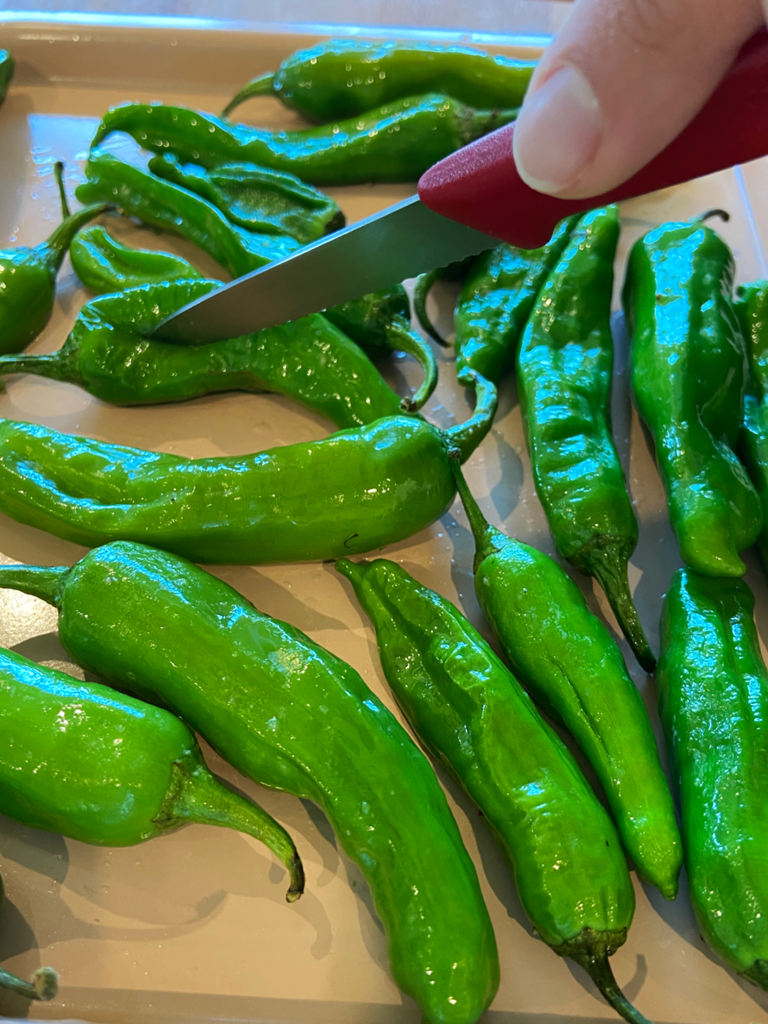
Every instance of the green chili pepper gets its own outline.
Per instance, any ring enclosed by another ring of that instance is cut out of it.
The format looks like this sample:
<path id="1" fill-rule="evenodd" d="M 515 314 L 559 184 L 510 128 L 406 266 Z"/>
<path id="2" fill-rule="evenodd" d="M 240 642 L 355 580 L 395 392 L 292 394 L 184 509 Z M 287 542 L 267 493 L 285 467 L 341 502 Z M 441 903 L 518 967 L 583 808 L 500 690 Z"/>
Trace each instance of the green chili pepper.
<path id="1" fill-rule="evenodd" d="M 50 967 L 42 967 L 35 971 L 31 981 L 27 982 L 10 972 L 0 968 L 0 988 L 6 989 L 31 1000 L 50 1001 L 56 997 L 58 990 L 58 973 Z M 4 900 L 4 885 L 0 877 L 0 908 Z"/>
<path id="2" fill-rule="evenodd" d="M 764 525 L 758 539 L 758 545 L 764 565 L 768 566 L 768 477 L 768 281 L 759 281 L 738 288 L 736 307 L 746 344 L 749 365 L 746 391 L 744 399 L 743 422 L 739 447 L 752 482 L 760 495 L 764 518 Z"/>
<path id="3" fill-rule="evenodd" d="M 734 268 L 733 256 L 724 241 L 699 218 L 688 222 L 664 224 L 639 240 L 631 250 L 623 299 L 632 336 L 632 385 L 638 411 L 650 430 L 667 496 L 669 514 L 685 562 L 699 572 L 714 576 L 740 576 L 746 569 L 738 553 L 753 544 L 762 528 L 762 511 L 759 498 L 735 452 L 740 429 L 747 367 L 746 345 L 741 333 L 732 300 Z"/>
<path id="4" fill-rule="evenodd" d="M 611 433 L 610 399 L 613 368 L 613 343 L 610 320 L 613 289 L 613 267 L 620 228 L 617 208 L 613 206 L 587 213 L 572 233 L 567 247 L 542 287 L 522 339 L 517 358 L 518 391 L 534 481 L 560 556 L 599 581 L 641 667 L 653 673 L 656 661 L 640 622 L 628 584 L 628 561 L 638 541 L 638 526 Z"/>
<path id="5" fill-rule="evenodd" d="M 210 255 L 234 277 L 239 277 L 297 250 L 301 245 L 289 236 L 251 232 L 231 223 L 219 209 L 198 195 L 124 161 L 107 151 L 93 151 L 85 167 L 87 181 L 76 188 L 76 195 L 82 202 L 107 201 L 122 208 L 125 213 L 153 226 L 182 236 L 193 242 Z"/>
<path id="6" fill-rule="evenodd" d="M 38 665 L 13 652 L 0 650 L 0 812 L 27 826 L 52 831 L 86 843 L 108 846 L 131 846 L 196 821 L 239 830 L 263 842 L 284 863 L 290 874 L 289 903 L 299 898 L 305 885 L 302 863 L 289 834 L 259 806 L 227 788 L 209 772 L 195 738 L 186 725 L 169 712 L 115 692 L 103 685 L 75 680 L 61 672 Z"/>
<path id="7" fill-rule="evenodd" d="M 623 943 L 634 912 L 634 893 L 621 846 L 612 823 L 562 741 L 542 719 L 522 687 L 470 623 L 447 599 L 420 585 L 397 564 L 382 559 L 357 564 L 343 558 L 335 568 L 352 582 L 356 595 L 374 625 L 385 675 L 412 728 L 431 753 L 458 779 L 493 828 L 509 858 L 523 905 L 537 933 L 556 951 L 583 964 L 610 1004 L 628 1021 L 646 1020 L 623 997 L 613 977 L 607 957 Z"/>
<path id="8" fill-rule="evenodd" d="M 516 675 L 545 710 L 564 723 L 580 745 L 604 789 L 622 840 L 641 874 L 671 900 L 676 894 L 682 856 L 672 799 L 661 765 L 654 735 L 643 701 L 627 672 L 621 653 L 603 623 L 590 612 L 579 588 L 554 560 L 532 547 L 508 537 L 486 522 L 455 461 L 456 482 L 476 544 L 474 568 L 477 597 Z"/>
<path id="9" fill-rule="evenodd" d="M 58 606 L 60 638 L 74 660 L 106 680 L 174 710 L 241 772 L 265 785 L 317 802 L 329 817 L 341 845 L 369 881 L 377 910 L 387 931 L 392 972 L 400 987 L 421 1004 L 427 1024 L 473 1024 L 493 998 L 498 984 L 498 963 L 494 935 L 474 868 L 432 769 L 410 738 L 352 668 L 293 627 L 265 616 L 225 583 L 181 558 L 137 544 L 115 543 L 91 552 L 72 568 L 0 567 L 0 585 L 30 592 Z"/>
<path id="10" fill-rule="evenodd" d="M 359 115 L 392 101 L 426 92 L 439 92 L 476 108 L 520 106 L 536 64 L 461 46 L 442 47 L 430 44 L 394 42 L 362 42 L 358 40 L 332 40 L 308 49 L 298 51 L 284 61 L 277 72 L 264 74 L 252 80 L 231 100 L 222 113 L 224 118 L 244 101 L 255 96 L 272 95 L 310 120 L 322 122 Z"/>
<path id="11" fill-rule="evenodd" d="M 233 162 L 248 162 L 297 174 L 305 181 L 320 185 L 408 181 L 415 181 L 434 163 L 475 139 L 515 119 L 517 110 L 475 110 L 438 93 L 397 100 L 353 119 L 305 131 L 272 132 L 243 125 L 233 125 L 213 115 L 185 108 L 160 104 L 130 104 L 110 109 L 101 121 L 91 146 L 95 146 L 114 131 L 128 132 L 142 147 L 210 168 Z"/>
<path id="12" fill-rule="evenodd" d="M 15 60 L 8 50 L 2 49 L 0 52 L 0 105 L 5 100 L 15 69 Z"/>
<path id="13" fill-rule="evenodd" d="M 711 579 L 682 568 L 676 573 L 664 603 L 662 618 L 662 646 L 658 675 L 660 710 L 675 776 L 682 815 L 682 829 L 691 897 L 701 934 L 713 950 L 732 968 L 768 990 L 768 875 L 764 869 L 768 836 L 768 673 L 762 658 L 753 617 L 754 597 L 743 580 Z"/>
<path id="14" fill-rule="evenodd" d="M 70 245 L 70 259 L 75 273 L 86 288 L 98 294 L 109 293 L 147 284 L 159 284 L 173 281 L 199 279 L 203 276 L 184 258 L 165 252 L 131 248 L 118 241 L 100 225 L 92 225 L 78 232 Z"/>
<path id="15" fill-rule="evenodd" d="M 201 196 L 222 211 L 231 222 L 251 231 L 289 235 L 304 245 L 344 226 L 344 214 L 332 199 L 293 175 L 248 163 L 226 164 L 208 171 L 194 164 L 182 164 L 171 154 L 153 157 L 149 162 L 149 170 L 155 174 Z"/>
<path id="16" fill-rule="evenodd" d="M 19 352 L 39 335 L 50 319 L 55 299 L 56 277 L 73 237 L 84 225 L 109 208 L 104 202 L 90 205 L 70 215 L 63 189 L 63 164 L 57 162 L 54 171 L 62 199 L 63 221 L 45 242 L 35 247 L 18 247 L 0 251 L 0 353 Z"/>
<path id="17" fill-rule="evenodd" d="M 413 535 L 443 515 L 455 496 L 450 451 L 466 459 L 490 428 L 496 406 L 496 391 L 479 377 L 476 414 L 464 423 L 442 431 L 418 417 L 388 416 L 362 428 L 338 432 L 322 440 L 282 447 L 253 455 L 192 460 L 176 455 L 149 452 L 68 435 L 37 425 L 0 419 L 0 509 L 20 521 L 92 547 L 117 538 L 151 543 L 202 562 L 251 564 L 333 558 L 346 553 L 362 553 Z"/>
<path id="18" fill-rule="evenodd" d="M 84 305 L 62 349 L 55 353 L 0 356 L 0 374 L 29 373 L 77 384 L 101 400 L 127 406 L 182 401 L 226 390 L 283 393 L 325 416 L 342 428 L 364 425 L 385 416 L 397 415 L 402 404 L 362 350 L 320 314 L 227 341 L 192 347 L 164 343 L 146 337 L 158 323 L 184 305 L 197 299 L 219 284 L 206 280 L 184 280 L 145 286 L 103 296 Z"/>

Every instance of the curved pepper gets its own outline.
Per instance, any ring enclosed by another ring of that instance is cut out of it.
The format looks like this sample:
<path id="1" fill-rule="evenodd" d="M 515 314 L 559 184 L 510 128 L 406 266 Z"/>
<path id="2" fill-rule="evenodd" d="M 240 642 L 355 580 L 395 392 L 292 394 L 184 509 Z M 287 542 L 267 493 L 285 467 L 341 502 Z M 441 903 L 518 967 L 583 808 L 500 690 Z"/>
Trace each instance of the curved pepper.
<path id="1" fill-rule="evenodd" d="M 768 281 L 759 281 L 738 288 L 736 308 L 747 347 L 748 365 L 747 387 L 744 398 L 743 421 L 739 444 L 739 449 L 750 477 L 760 497 L 764 519 L 764 525 L 757 542 L 764 565 L 768 567 L 768 487 Z"/>
<path id="2" fill-rule="evenodd" d="M 55 174 L 62 200 L 63 220 L 46 241 L 33 248 L 23 246 L 0 251 L 0 353 L 19 352 L 39 335 L 49 321 L 55 301 L 56 276 L 74 236 L 87 223 L 110 208 L 108 203 L 100 202 L 87 206 L 73 214 L 69 213 L 63 188 L 63 163 L 55 164 Z"/>
<path id="3" fill-rule="evenodd" d="M 588 213 L 574 229 L 566 249 L 543 285 L 522 338 L 517 357 L 518 391 L 535 485 L 560 556 L 599 581 L 640 665 L 652 673 L 656 662 L 636 611 L 628 583 L 628 561 L 638 542 L 638 526 L 611 433 L 610 399 L 613 368 L 613 343 L 610 320 L 613 289 L 613 267 L 620 228 L 617 208 L 613 206 Z"/>
<path id="4" fill-rule="evenodd" d="M 641 874 L 669 900 L 675 897 L 682 858 L 681 844 L 668 785 L 662 769 L 653 731 L 641 696 L 629 675 L 618 647 L 601 621 L 590 612 L 579 588 L 554 560 L 532 547 L 506 536 L 486 522 L 455 461 L 456 484 L 475 540 L 475 587 L 478 599 L 514 671 L 541 706 L 573 734 L 598 776 L 623 842 Z"/>
<path id="5" fill-rule="evenodd" d="M 210 168 L 233 162 L 249 162 L 299 175 L 302 180 L 318 185 L 414 181 L 436 162 L 475 139 L 515 119 L 517 110 L 475 110 L 437 93 L 398 100 L 350 120 L 305 131 L 272 132 L 243 125 L 233 125 L 213 115 L 185 108 L 160 104 L 130 104 L 113 108 L 104 116 L 91 145 L 95 146 L 115 130 L 128 133 L 143 147 L 165 155 L 168 151 L 182 160 Z"/>
<path id="6" fill-rule="evenodd" d="M 422 586 L 395 563 L 380 558 L 370 563 L 354 563 L 344 558 L 335 564 L 337 571 L 348 578 L 374 626 L 384 673 L 413 730 L 437 759 L 455 776 L 483 813 L 508 855 L 523 906 L 538 934 L 556 951 L 582 962 L 610 1004 L 628 1021 L 646 1021 L 620 993 L 607 959 L 625 940 L 636 902 L 623 851 L 613 825 L 565 745 L 540 716 L 525 691 L 467 619 L 447 599 Z"/>
<path id="7" fill-rule="evenodd" d="M 0 105 L 5 100 L 15 69 L 15 60 L 8 50 L 2 49 L 0 52 Z"/>
<path id="8" fill-rule="evenodd" d="M 387 933 L 392 973 L 399 986 L 421 1004 L 426 1024 L 473 1024 L 494 997 L 498 983 L 498 960 L 493 932 L 476 874 L 442 791 L 427 760 L 354 669 L 291 626 L 262 614 L 228 585 L 181 558 L 140 545 L 116 543 L 91 552 L 72 568 L 0 567 L 0 584 L 30 592 L 58 606 L 61 641 L 77 663 L 112 683 L 174 710 L 240 771 L 264 785 L 317 802 L 327 814 L 343 848 L 365 875 Z"/>
<path id="9" fill-rule="evenodd" d="M 108 846 L 134 845 L 194 822 L 237 829 L 263 842 L 287 867 L 291 882 L 286 899 L 293 903 L 305 889 L 302 863 L 288 833 L 258 805 L 225 787 L 206 767 L 201 750 L 187 726 L 169 712 L 117 693 L 103 685 L 73 679 L 64 673 L 44 667 L 10 651 L 0 649 L 0 812 L 27 826 L 52 831 L 86 843 Z"/>
<path id="10" fill-rule="evenodd" d="M 632 386 L 638 411 L 650 430 L 666 492 L 670 519 L 678 539 L 683 560 L 695 570 L 711 576 L 741 576 L 746 569 L 738 553 L 752 545 L 760 533 L 763 517 L 759 498 L 735 452 L 740 429 L 747 367 L 746 347 L 733 306 L 734 258 L 725 242 L 699 218 L 689 222 L 664 224 L 637 241 L 631 252 L 623 295 L 631 338 Z"/>
<path id="11" fill-rule="evenodd" d="M 93 151 L 85 167 L 87 181 L 76 188 L 76 195 L 81 202 L 106 201 L 118 206 L 127 214 L 155 227 L 183 236 L 199 246 L 236 278 L 296 251 L 301 245 L 289 236 L 251 232 L 231 223 L 219 209 L 198 195 L 124 161 L 106 151 Z"/>
<path id="12" fill-rule="evenodd" d="M 264 74 L 251 81 L 231 100 L 222 113 L 224 118 L 244 101 L 255 96 L 272 95 L 310 120 L 322 122 L 359 115 L 392 101 L 426 92 L 439 92 L 476 108 L 520 106 L 536 64 L 461 46 L 444 47 L 421 43 L 387 42 L 364 42 L 356 40 L 331 40 L 293 54 L 283 62 L 277 72 Z"/>
<path id="13" fill-rule="evenodd" d="M 302 244 L 307 244 L 344 226 L 346 219 L 337 204 L 329 197 L 291 174 L 247 163 L 225 164 L 208 171 L 194 164 L 182 164 L 171 154 L 151 158 L 148 165 L 151 172 L 199 195 L 221 210 L 229 221 L 249 231 L 289 235 Z"/>
<path id="14" fill-rule="evenodd" d="M 70 259 L 76 275 L 87 289 L 100 295 L 148 284 L 161 284 L 173 281 L 200 279 L 201 275 L 192 264 L 182 257 L 166 252 L 133 248 L 118 241 L 101 225 L 92 225 L 78 232 L 70 245 Z"/>
<path id="15" fill-rule="evenodd" d="M 684 568 L 676 573 L 664 603 L 662 618 L 662 646 L 658 674 L 660 713 L 673 766 L 682 816 L 682 829 L 691 898 L 701 934 L 716 954 L 735 970 L 768 990 L 768 874 L 765 869 L 768 834 L 768 675 L 761 654 L 753 617 L 754 597 L 743 580 L 706 578 Z"/>
<path id="16" fill-rule="evenodd" d="M 50 967 L 43 967 L 36 970 L 30 981 L 24 981 L 16 975 L 0 967 L 0 988 L 6 989 L 31 1000 L 42 1001 L 50 1001 L 56 997 L 58 990 L 58 973 Z M 2 878 L 0 878 L 0 908 L 5 897 Z"/>
<path id="17" fill-rule="evenodd" d="M 410 537 L 445 513 L 455 496 L 450 451 L 466 460 L 490 428 L 496 406 L 496 389 L 479 378 L 477 408 L 469 421 L 442 431 L 418 417 L 390 416 L 358 429 L 339 432 L 322 440 L 281 447 L 253 455 L 195 460 L 99 442 L 16 421 L 0 420 L 0 509 L 20 521 L 91 547 L 117 539 L 148 542 L 201 562 L 241 564 L 326 559 L 349 553 L 361 553 Z"/>
<path id="18" fill-rule="evenodd" d="M 191 347 L 155 341 L 147 336 L 164 318 L 218 286 L 218 281 L 184 280 L 139 287 L 93 300 L 83 307 L 62 349 L 55 353 L 0 356 L 0 374 L 29 373 L 77 384 L 101 400 L 122 405 L 136 405 L 182 401 L 226 390 L 282 393 L 332 420 L 340 428 L 359 426 L 399 412 L 402 404 L 363 351 L 324 317 L 316 314 L 281 326 L 226 341 Z"/>

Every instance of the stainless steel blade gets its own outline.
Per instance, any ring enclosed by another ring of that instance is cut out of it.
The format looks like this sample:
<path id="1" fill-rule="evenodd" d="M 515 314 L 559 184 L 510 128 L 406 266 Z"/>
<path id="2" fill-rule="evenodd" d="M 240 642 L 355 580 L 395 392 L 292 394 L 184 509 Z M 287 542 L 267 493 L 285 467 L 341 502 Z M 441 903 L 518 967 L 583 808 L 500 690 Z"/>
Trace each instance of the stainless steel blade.
<path id="1" fill-rule="evenodd" d="M 182 309 L 159 325 L 152 336 L 165 341 L 193 345 L 232 338 L 299 318 L 392 285 L 423 272 L 454 262 L 500 244 L 497 239 L 430 211 L 416 195 L 333 234 L 289 256 L 227 284 Z"/>

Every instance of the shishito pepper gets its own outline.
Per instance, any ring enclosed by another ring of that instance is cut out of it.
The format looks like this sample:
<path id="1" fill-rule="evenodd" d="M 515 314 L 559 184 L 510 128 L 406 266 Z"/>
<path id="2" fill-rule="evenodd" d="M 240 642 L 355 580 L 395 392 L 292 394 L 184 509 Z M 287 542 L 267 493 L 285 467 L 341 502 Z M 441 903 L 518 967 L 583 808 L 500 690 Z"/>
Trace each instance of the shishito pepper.
<path id="1" fill-rule="evenodd" d="M 753 616 L 754 597 L 743 580 L 707 578 L 685 568 L 677 571 L 664 603 L 662 618 L 662 645 L 658 674 L 660 712 L 670 753 L 682 815 L 682 830 L 691 898 L 701 934 L 712 949 L 735 970 L 768 990 L 768 705 L 768 672 L 762 658 Z"/>
<path id="2" fill-rule="evenodd" d="M 498 960 L 493 932 L 477 877 L 441 788 L 427 760 L 354 669 L 291 626 L 260 613 L 228 585 L 179 557 L 140 545 L 117 543 L 92 551 L 72 568 L 0 567 L 0 586 L 18 588 L 57 605 L 61 640 L 76 662 L 105 680 L 175 711 L 241 772 L 263 784 L 317 802 L 327 814 L 345 851 L 366 876 L 387 934 L 392 972 L 399 986 L 421 1004 L 426 1024 L 473 1024 L 492 1000 L 498 985 Z"/>
<path id="3" fill-rule="evenodd" d="M 434 163 L 475 139 L 515 119 L 517 109 L 476 110 L 440 94 L 431 94 L 398 100 L 352 119 L 305 131 L 275 132 L 230 123 L 212 115 L 187 108 L 160 104 L 129 104 L 108 110 L 98 128 L 91 146 L 95 146 L 114 131 L 127 132 L 143 147 L 209 168 L 233 162 L 248 162 L 292 173 L 315 185 L 415 181 Z"/>
<path id="4" fill-rule="evenodd" d="M 743 420 L 739 448 L 750 477 L 760 497 L 764 516 L 764 525 L 758 539 L 758 545 L 764 565 L 768 567 L 768 488 L 768 281 L 759 281 L 738 288 L 736 308 L 746 343 L 749 367 L 746 392 L 744 397 Z"/>
<path id="5" fill-rule="evenodd" d="M 305 888 L 302 862 L 288 833 L 259 806 L 224 786 L 207 768 L 191 730 L 168 711 L 146 704 L 96 683 L 81 682 L 61 672 L 40 666 L 13 652 L 0 649 L 0 812 L 28 826 L 55 832 L 86 843 L 108 846 L 131 846 L 194 822 L 237 829 L 263 842 L 287 867 L 291 882 L 286 898 L 293 903 Z"/>
<path id="6" fill-rule="evenodd" d="M 586 755 L 604 789 L 618 831 L 639 872 L 670 900 L 676 895 L 682 854 L 671 794 L 661 764 L 652 727 L 641 696 L 628 674 L 621 652 L 603 623 L 590 611 L 579 588 L 552 558 L 532 547 L 507 536 L 486 522 L 455 461 L 456 484 L 477 546 L 474 563 L 475 587 L 478 599 L 516 675 L 540 705 L 570 731 Z"/>
<path id="7" fill-rule="evenodd" d="M 0 52 L 0 104 L 5 100 L 15 69 L 15 60 L 8 50 L 2 49 Z"/>
<path id="8" fill-rule="evenodd" d="M 196 459 L 118 446 L 60 433 L 45 427 L 0 419 L 0 509 L 18 520 L 91 547 L 119 538 L 155 544 L 200 562 L 249 564 L 331 558 L 348 553 L 362 553 L 408 537 L 435 521 L 447 510 L 455 494 L 450 452 L 466 460 L 491 427 L 496 405 L 496 389 L 479 377 L 476 413 L 464 423 L 442 431 L 417 416 L 388 416 L 362 428 L 338 432 L 322 440 L 287 446 L 247 456 Z"/>
<path id="9" fill-rule="evenodd" d="M 151 158 L 148 165 L 151 172 L 199 195 L 221 210 L 231 222 L 250 231 L 289 235 L 304 245 L 344 226 L 345 218 L 337 204 L 328 196 L 291 174 L 247 163 L 225 164 L 210 171 L 191 163 L 183 165 L 173 156 L 167 154 Z"/>
<path id="10" fill-rule="evenodd" d="M 560 955 L 571 957 L 584 966 L 609 1003 L 628 1021 L 645 1022 L 618 989 L 607 958 L 625 941 L 636 901 L 622 848 L 612 823 L 563 742 L 543 720 L 522 687 L 470 623 L 449 601 L 418 583 L 403 569 L 387 559 L 358 564 L 343 558 L 335 568 L 352 582 L 356 595 L 374 625 L 384 673 L 413 730 L 436 758 L 458 779 L 492 827 L 510 860 L 523 906 L 538 934 Z"/>
<path id="11" fill-rule="evenodd" d="M 741 576 L 746 569 L 738 553 L 752 545 L 762 529 L 763 515 L 759 498 L 735 452 L 740 432 L 747 367 L 746 347 L 733 305 L 734 259 L 725 241 L 699 217 L 691 221 L 665 224 L 642 237 L 633 247 L 627 269 L 624 302 L 631 337 L 632 386 L 638 411 L 650 430 L 666 492 L 670 519 L 678 539 L 682 558 L 691 568 L 710 576 Z"/>
<path id="12" fill-rule="evenodd" d="M 517 358 L 517 383 L 534 482 L 560 556 L 599 581 L 639 663 L 650 673 L 655 669 L 655 660 L 632 599 L 628 581 L 628 561 L 638 542 L 638 526 L 611 432 L 610 398 L 613 369 L 613 343 L 610 320 L 614 278 L 613 267 L 620 228 L 616 206 L 589 212 L 574 229 L 567 246 L 542 287 L 521 340 Z"/>
<path id="13" fill-rule="evenodd" d="M 42 967 L 35 971 L 31 981 L 25 981 L 7 970 L 0 968 L 0 987 L 31 1000 L 50 1001 L 56 997 L 58 989 L 58 973 L 50 967 Z M 0 909 L 4 901 L 4 885 L 0 877 Z"/>
<path id="14" fill-rule="evenodd" d="M 469 47 L 397 42 L 365 42 L 357 40 L 331 40 L 293 54 L 283 62 L 277 72 L 260 75 L 240 90 L 224 109 L 222 116 L 226 116 L 245 100 L 255 96 L 272 95 L 310 120 L 321 122 L 358 115 L 395 100 L 427 92 L 439 92 L 476 108 L 520 107 L 536 63 L 487 53 Z"/>

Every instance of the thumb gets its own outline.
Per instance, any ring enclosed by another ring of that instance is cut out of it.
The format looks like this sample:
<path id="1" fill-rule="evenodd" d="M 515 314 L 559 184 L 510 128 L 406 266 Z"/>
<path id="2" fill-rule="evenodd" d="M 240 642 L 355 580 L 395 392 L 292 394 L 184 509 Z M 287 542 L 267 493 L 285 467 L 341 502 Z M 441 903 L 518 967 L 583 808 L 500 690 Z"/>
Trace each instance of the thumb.
<path id="1" fill-rule="evenodd" d="M 542 58 L 534 74 L 514 132 L 514 154 L 521 177 L 534 189 L 571 199 L 601 194 L 624 182 L 662 150 L 688 124 L 708 98 L 736 56 L 741 45 L 759 28 L 764 14 L 759 0 L 575 0 L 571 15 Z"/>

